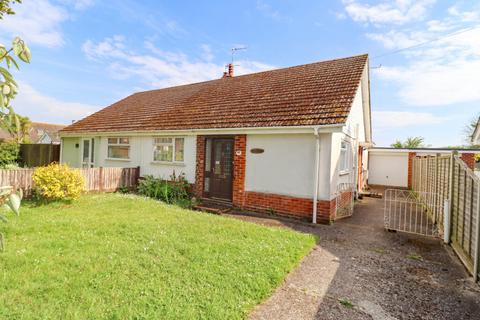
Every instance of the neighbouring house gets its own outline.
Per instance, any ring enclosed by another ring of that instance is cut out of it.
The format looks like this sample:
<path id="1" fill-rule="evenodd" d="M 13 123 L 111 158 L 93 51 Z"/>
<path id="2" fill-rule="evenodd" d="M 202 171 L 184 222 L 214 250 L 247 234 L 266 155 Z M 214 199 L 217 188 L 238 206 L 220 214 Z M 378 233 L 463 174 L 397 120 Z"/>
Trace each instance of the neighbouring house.
<path id="1" fill-rule="evenodd" d="M 40 122 L 30 122 L 28 132 L 29 143 L 36 144 L 60 144 L 60 140 L 59 131 L 67 126 L 66 125 L 46 123 Z M 12 140 L 12 138 L 8 132 L 4 129 L 0 129 L 0 141 L 5 141 Z"/>
<path id="2" fill-rule="evenodd" d="M 458 152 L 460 158 L 471 170 L 475 170 L 475 154 L 480 153 L 480 149 L 462 149 L 440 148 L 416 148 L 410 149 L 386 147 L 375 147 L 369 149 L 368 166 L 368 184 L 395 187 L 407 188 L 412 188 L 412 174 L 413 172 L 412 159 L 417 156 L 421 157 L 441 155 L 439 156 L 451 155 L 453 151 Z"/>
<path id="3" fill-rule="evenodd" d="M 273 212 L 307 219 L 314 222 L 330 222 L 336 218 L 336 198 L 352 197 L 365 183 L 367 159 L 366 148 L 371 145 L 370 101 L 368 54 L 233 77 L 233 65 L 221 79 L 156 90 L 135 93 L 61 130 L 61 161 L 75 167 L 140 167 L 141 175 L 153 175 L 167 178 L 173 173 L 184 173 L 198 197 L 218 200 L 241 208 Z"/>
<path id="4" fill-rule="evenodd" d="M 60 124 L 55 124 L 39 122 L 31 122 L 29 130 L 29 134 L 30 142 L 34 144 L 59 144 L 60 140 L 59 131 L 67 126 Z"/>

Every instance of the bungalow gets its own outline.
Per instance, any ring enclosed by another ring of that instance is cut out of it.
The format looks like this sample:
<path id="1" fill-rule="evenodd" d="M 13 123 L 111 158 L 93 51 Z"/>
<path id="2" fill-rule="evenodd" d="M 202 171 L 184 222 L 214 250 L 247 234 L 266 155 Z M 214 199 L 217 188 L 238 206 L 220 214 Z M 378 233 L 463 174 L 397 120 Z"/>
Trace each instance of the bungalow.
<path id="1" fill-rule="evenodd" d="M 221 79 L 156 90 L 135 93 L 61 130 L 61 161 L 75 167 L 140 166 L 141 175 L 153 175 L 168 178 L 173 172 L 184 173 L 198 197 L 225 202 L 237 207 L 278 213 L 307 219 L 314 222 L 330 222 L 336 218 L 337 197 L 350 198 L 363 187 L 367 160 L 366 148 L 371 144 L 371 133 L 368 54 L 233 77 L 233 65 Z"/>

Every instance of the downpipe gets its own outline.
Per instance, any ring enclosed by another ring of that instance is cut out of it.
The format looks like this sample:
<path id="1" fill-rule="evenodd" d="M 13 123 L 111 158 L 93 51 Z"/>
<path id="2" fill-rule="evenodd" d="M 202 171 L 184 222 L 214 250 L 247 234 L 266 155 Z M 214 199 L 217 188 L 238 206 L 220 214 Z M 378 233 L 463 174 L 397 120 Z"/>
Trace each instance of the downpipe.
<path id="1" fill-rule="evenodd" d="M 320 158 L 319 160 L 320 144 L 320 139 L 318 130 L 318 126 L 314 128 L 315 142 L 315 154 L 314 173 L 315 171 L 314 180 L 314 187 L 313 202 L 312 223 L 316 224 L 317 222 L 318 199 L 319 183 L 319 166 Z"/>

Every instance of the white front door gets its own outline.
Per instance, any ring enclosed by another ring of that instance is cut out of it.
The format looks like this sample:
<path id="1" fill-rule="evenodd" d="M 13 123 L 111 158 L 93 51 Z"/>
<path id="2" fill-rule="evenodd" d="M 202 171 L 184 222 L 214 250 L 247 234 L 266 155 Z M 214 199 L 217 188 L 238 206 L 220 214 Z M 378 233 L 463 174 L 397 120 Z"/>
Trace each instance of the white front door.
<path id="1" fill-rule="evenodd" d="M 93 168 L 94 166 L 94 140 L 93 138 L 89 138 L 87 139 L 83 139 L 82 142 L 82 167 L 85 168 Z"/>

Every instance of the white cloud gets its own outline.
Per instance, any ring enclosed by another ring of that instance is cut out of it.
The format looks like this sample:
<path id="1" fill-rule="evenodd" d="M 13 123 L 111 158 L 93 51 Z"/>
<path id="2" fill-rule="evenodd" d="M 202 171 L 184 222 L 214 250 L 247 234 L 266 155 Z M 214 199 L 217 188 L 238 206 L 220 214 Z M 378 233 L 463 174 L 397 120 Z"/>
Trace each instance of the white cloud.
<path id="1" fill-rule="evenodd" d="M 457 8 L 450 8 L 444 18 L 427 21 L 421 26 L 414 29 L 398 30 L 391 30 L 380 33 L 366 33 L 367 38 L 380 42 L 385 48 L 392 50 L 413 47 L 398 53 L 406 57 L 406 63 L 374 69 L 373 74 L 383 81 L 393 82 L 399 86 L 397 94 L 404 103 L 411 106 L 439 106 L 480 101 L 480 91 L 478 87 L 480 80 L 480 25 L 473 26 L 465 21 L 477 15 L 477 11 L 461 11 Z"/>
<path id="2" fill-rule="evenodd" d="M 30 84 L 23 82 L 19 82 L 19 92 L 17 96 L 12 102 L 12 106 L 17 113 L 22 115 L 29 116 L 31 120 L 46 121 L 57 123 L 70 124 L 72 120 L 79 120 L 92 113 L 100 109 L 99 107 L 81 103 L 63 101 L 53 97 L 43 94 L 35 89 Z"/>
<path id="3" fill-rule="evenodd" d="M 275 9 L 269 4 L 262 0 L 257 0 L 257 2 L 256 6 L 257 10 L 265 16 L 278 21 L 286 21 L 290 20 L 285 16 Z"/>
<path id="4" fill-rule="evenodd" d="M 149 42 L 145 42 L 145 47 L 150 52 L 147 54 L 138 54 L 128 49 L 122 36 L 116 36 L 111 38 L 107 38 L 100 42 L 86 41 L 83 46 L 83 51 L 88 58 L 106 63 L 111 76 L 117 79 L 124 79 L 136 77 L 151 87 L 165 87 L 220 78 L 223 73 L 225 66 L 221 64 L 217 64 L 212 61 L 213 56 L 206 54 L 208 47 L 203 46 L 203 52 L 200 52 L 201 59 L 197 60 L 193 59 L 182 53 L 177 53 L 165 51 L 155 47 L 153 43 Z M 238 60 L 236 63 L 235 74 L 240 75 L 274 68 L 272 66 L 255 61 Z"/>
<path id="5" fill-rule="evenodd" d="M 61 46 L 64 42 L 61 26 L 62 22 L 68 19 L 68 13 L 64 8 L 53 4 L 46 0 L 37 0 L 33 1 L 25 1 L 21 4 L 14 6 L 15 15 L 6 16 L 0 24 L 0 33 L 7 34 L 11 36 L 21 36 L 27 43 L 36 44 L 48 47 L 54 47 Z"/>
<path id="6" fill-rule="evenodd" d="M 425 18 L 427 11 L 437 0 L 392 0 L 373 5 L 362 3 L 356 0 L 344 0 L 345 9 L 347 13 L 354 21 L 377 24 L 403 24 L 409 22 L 421 20 Z"/>
<path id="7" fill-rule="evenodd" d="M 431 113 L 419 112 L 395 111 L 373 111 L 373 116 L 374 126 L 380 128 L 384 128 L 403 127 L 434 124 L 439 124 L 444 122 L 447 120 L 445 118 L 436 116 Z"/>

